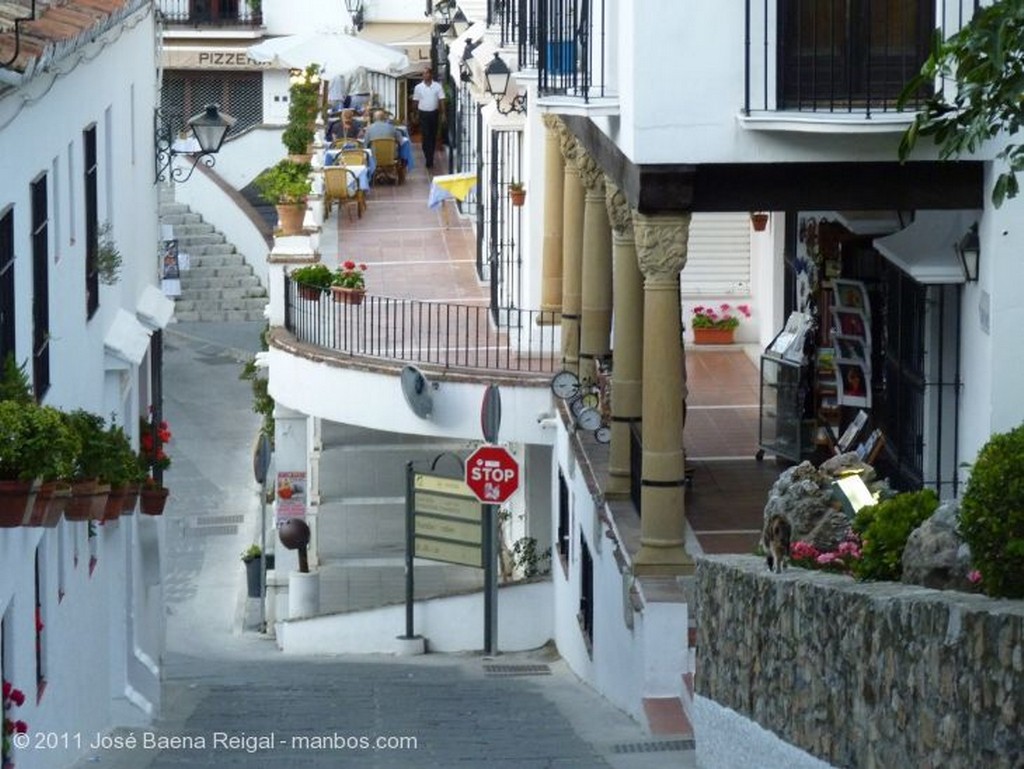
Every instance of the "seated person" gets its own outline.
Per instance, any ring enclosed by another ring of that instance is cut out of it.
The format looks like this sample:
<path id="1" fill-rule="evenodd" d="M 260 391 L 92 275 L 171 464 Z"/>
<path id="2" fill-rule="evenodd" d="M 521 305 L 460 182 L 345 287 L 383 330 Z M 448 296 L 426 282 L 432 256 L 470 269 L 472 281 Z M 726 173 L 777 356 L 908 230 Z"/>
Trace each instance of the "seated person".
<path id="1" fill-rule="evenodd" d="M 340 115 L 331 115 L 328 120 L 328 124 L 325 133 L 325 140 L 328 145 L 342 138 L 343 138 L 343 127 Z"/>
<path id="2" fill-rule="evenodd" d="M 373 123 L 366 129 L 364 137 L 364 143 L 368 145 L 372 141 L 376 139 L 387 138 L 393 139 L 397 141 L 399 137 L 398 133 L 393 124 L 388 121 L 386 112 L 382 110 L 377 110 L 373 116 Z"/>

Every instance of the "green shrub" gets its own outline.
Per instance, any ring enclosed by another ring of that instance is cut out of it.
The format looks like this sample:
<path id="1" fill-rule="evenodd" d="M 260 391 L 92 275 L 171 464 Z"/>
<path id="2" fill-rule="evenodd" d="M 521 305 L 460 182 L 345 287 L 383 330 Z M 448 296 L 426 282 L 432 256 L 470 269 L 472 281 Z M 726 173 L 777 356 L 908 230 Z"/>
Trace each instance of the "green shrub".
<path id="1" fill-rule="evenodd" d="M 901 494 L 888 498 L 872 506 L 861 508 L 853 519 L 852 526 L 861 539 L 861 559 L 853 564 L 854 575 L 860 579 L 899 581 L 902 574 L 902 558 L 904 549 L 911 532 L 923 523 L 938 507 L 939 501 L 933 491 L 926 489 L 921 491 Z"/>
<path id="2" fill-rule="evenodd" d="M 1024 424 L 1008 433 L 993 435 L 981 450 L 974 465 L 961 503 L 960 520 L 960 533 L 970 547 L 974 567 L 980 571 L 982 587 L 987 594 L 998 597 L 1024 598 Z"/>
<path id="3" fill-rule="evenodd" d="M 264 170 L 254 179 L 253 183 L 260 195 L 271 204 L 277 204 L 300 203 L 305 201 L 310 191 L 309 176 L 312 166 L 308 163 L 300 163 L 284 159 L 273 166 Z"/>
<path id="4" fill-rule="evenodd" d="M 293 270 L 290 274 L 291 279 L 297 283 L 317 288 L 324 289 L 330 288 L 334 277 L 333 271 L 326 265 L 322 263 L 316 263 L 299 267 Z"/>

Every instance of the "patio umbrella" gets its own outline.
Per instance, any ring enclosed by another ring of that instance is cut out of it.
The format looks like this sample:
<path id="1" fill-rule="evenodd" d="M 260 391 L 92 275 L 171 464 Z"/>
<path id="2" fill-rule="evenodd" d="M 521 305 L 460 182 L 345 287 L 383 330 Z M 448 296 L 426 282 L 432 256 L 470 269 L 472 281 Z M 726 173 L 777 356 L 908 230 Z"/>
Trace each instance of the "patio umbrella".
<path id="1" fill-rule="evenodd" d="M 303 69 L 312 64 L 322 65 L 326 77 L 349 76 L 360 68 L 395 75 L 402 73 L 409 67 L 408 57 L 400 50 L 342 33 L 321 32 L 278 37 L 269 39 L 248 48 L 247 54 L 256 61 L 290 69 Z"/>

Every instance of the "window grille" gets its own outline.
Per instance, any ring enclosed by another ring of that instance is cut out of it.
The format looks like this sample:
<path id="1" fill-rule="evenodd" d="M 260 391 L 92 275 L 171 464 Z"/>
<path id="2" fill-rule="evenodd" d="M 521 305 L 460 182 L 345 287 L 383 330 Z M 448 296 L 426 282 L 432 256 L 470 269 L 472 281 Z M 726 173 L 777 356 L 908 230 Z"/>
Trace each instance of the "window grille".
<path id="1" fill-rule="evenodd" d="M 187 119 L 202 112 L 207 104 L 213 103 L 218 104 L 221 110 L 236 118 L 237 123 L 229 130 L 228 139 L 248 129 L 263 123 L 263 107 L 262 74 L 258 72 L 234 72 L 228 71 L 208 72 L 181 70 L 164 72 L 161 94 L 161 112 L 172 121 L 171 128 L 174 135 L 187 129 Z"/>
<path id="2" fill-rule="evenodd" d="M 15 314 L 16 307 L 15 286 L 14 208 L 8 208 L 0 218 L 0 363 L 10 354 L 16 357 Z"/>
<path id="3" fill-rule="evenodd" d="M 48 268 L 49 258 L 48 235 L 48 209 L 47 176 L 44 174 L 31 184 L 31 194 L 33 291 L 32 300 L 33 334 L 33 387 L 36 400 L 40 402 L 50 386 L 49 328 L 49 289 Z"/>

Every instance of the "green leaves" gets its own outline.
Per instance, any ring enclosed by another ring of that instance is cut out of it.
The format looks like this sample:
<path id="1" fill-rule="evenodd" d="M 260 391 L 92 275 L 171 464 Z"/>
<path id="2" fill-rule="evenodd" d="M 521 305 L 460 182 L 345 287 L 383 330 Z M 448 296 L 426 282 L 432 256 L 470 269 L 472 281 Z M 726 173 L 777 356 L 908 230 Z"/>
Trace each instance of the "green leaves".
<path id="1" fill-rule="evenodd" d="M 901 139 L 898 150 L 900 162 L 907 160 L 920 137 L 932 137 L 939 150 L 939 158 L 947 160 L 982 151 L 987 142 L 1001 135 L 1012 136 L 1017 133 L 1024 119 L 1024 3 L 1001 0 L 979 10 L 968 24 L 947 40 L 942 40 L 941 31 L 936 31 L 931 54 L 918 75 L 911 79 L 899 97 L 899 106 L 903 107 L 930 84 L 937 84 L 939 93 L 928 101 Z M 1015 176 L 1024 166 L 1020 148 L 1010 145 L 995 156 L 1006 161 L 1008 168 L 997 177 L 992 194 L 993 204 L 998 208 L 1006 199 L 1015 197 L 1020 190 Z"/>

